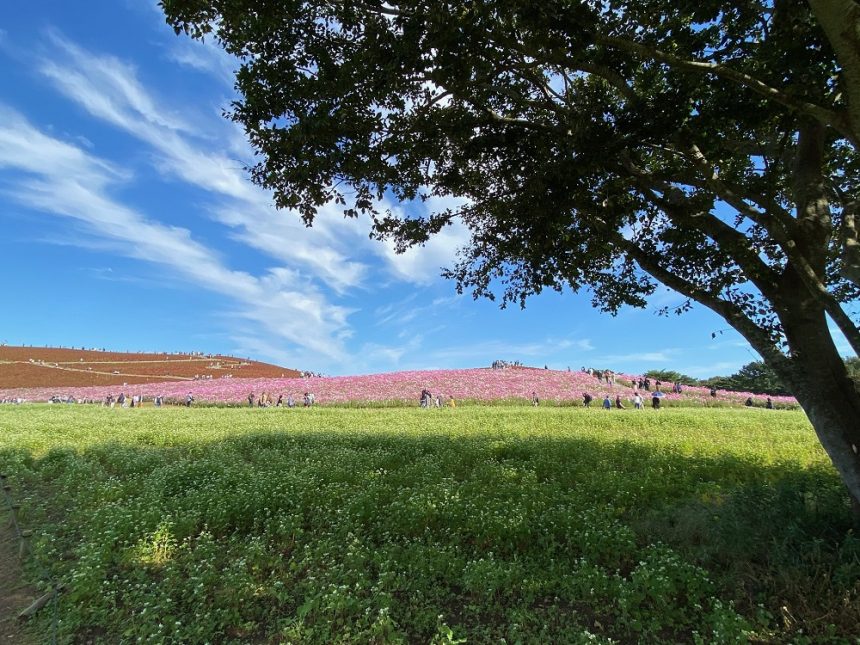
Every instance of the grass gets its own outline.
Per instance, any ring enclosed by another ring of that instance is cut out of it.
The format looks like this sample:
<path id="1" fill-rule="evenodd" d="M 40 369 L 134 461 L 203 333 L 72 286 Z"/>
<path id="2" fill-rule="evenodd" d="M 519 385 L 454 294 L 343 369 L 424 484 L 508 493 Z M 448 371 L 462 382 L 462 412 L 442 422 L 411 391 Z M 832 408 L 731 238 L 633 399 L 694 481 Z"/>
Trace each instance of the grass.
<path id="1" fill-rule="evenodd" d="M 802 413 L 787 411 L 672 408 L 655 412 L 584 410 L 580 408 L 464 407 L 453 409 L 109 409 L 79 406 L 35 406 L 0 409 L 0 463 L 22 498 L 21 521 L 37 533 L 32 571 L 44 566 L 68 586 L 60 607 L 60 637 L 66 641 L 393 643 L 703 642 L 853 642 L 860 617 L 860 542 L 853 532 L 846 494 Z"/>

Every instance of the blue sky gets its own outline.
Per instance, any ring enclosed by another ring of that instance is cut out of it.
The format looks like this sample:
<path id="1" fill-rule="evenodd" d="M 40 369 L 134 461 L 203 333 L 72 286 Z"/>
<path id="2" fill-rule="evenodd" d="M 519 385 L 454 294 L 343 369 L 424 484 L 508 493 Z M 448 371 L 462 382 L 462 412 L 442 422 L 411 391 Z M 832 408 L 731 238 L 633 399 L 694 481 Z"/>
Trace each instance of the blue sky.
<path id="1" fill-rule="evenodd" d="M 477 367 L 502 359 L 561 369 L 588 365 L 635 373 L 650 369 L 674 369 L 699 377 L 730 373 L 756 357 L 739 335 L 729 330 L 712 339 L 710 334 L 728 326 L 715 315 L 699 307 L 681 317 L 661 318 L 654 311 L 681 298 L 661 290 L 649 310 L 626 310 L 614 318 L 592 310 L 589 294 L 546 294 L 528 301 L 525 311 L 456 295 L 453 284 L 438 276 L 467 238 L 463 230 L 451 227 L 426 247 L 396 256 L 390 246 L 369 240 L 367 222 L 343 220 L 334 209 L 322 213 L 312 230 L 304 227 L 294 213 L 273 210 L 267 193 L 248 182 L 242 168 L 254 158 L 240 130 L 220 115 L 231 99 L 233 62 L 212 43 L 201 44 L 176 35 L 164 22 L 154 0 L 39 0 L 9 4 L 0 15 L 0 267 L 3 278 L 1 341 L 11 344 L 82 346 L 137 351 L 196 351 L 229 353 L 335 375 L 414 369 Z"/>

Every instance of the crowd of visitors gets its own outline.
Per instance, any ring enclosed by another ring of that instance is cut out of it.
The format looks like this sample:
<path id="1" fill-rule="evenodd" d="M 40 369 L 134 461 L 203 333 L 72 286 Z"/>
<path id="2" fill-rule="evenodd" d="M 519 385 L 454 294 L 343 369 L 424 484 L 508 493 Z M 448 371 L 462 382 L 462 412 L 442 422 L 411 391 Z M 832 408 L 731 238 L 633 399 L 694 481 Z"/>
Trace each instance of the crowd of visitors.
<path id="1" fill-rule="evenodd" d="M 258 398 L 253 391 L 247 395 L 248 407 L 257 407 L 261 408 L 274 407 L 283 407 L 292 408 L 296 407 L 296 401 L 291 394 L 286 396 L 282 393 L 275 398 L 271 393 L 265 392 L 261 393 Z M 315 397 L 314 393 L 306 391 L 302 398 L 303 407 L 312 407 L 315 403 Z"/>
<path id="2" fill-rule="evenodd" d="M 433 407 L 437 408 L 448 407 L 456 407 L 456 403 L 454 397 L 449 395 L 447 399 L 440 395 L 433 396 L 429 389 L 425 388 L 422 389 L 419 401 L 419 407 L 427 409 Z"/>
<path id="3" fill-rule="evenodd" d="M 519 361 L 514 361 L 496 360 L 492 362 L 491 367 L 494 370 L 506 369 L 511 368 L 517 368 L 522 367 L 522 363 Z"/>

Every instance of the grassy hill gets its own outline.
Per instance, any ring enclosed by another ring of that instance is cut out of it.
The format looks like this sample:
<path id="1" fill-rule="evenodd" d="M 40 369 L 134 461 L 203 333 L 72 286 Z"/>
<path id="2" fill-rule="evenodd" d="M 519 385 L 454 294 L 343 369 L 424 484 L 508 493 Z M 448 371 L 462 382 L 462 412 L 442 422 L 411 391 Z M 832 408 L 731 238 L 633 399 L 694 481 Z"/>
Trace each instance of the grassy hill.
<path id="1" fill-rule="evenodd" d="M 300 375 L 298 371 L 271 364 L 229 356 L 173 353 L 138 353 L 66 348 L 5 346 L 0 346 L 0 388 L 59 387 L 78 387 L 154 383 L 172 381 L 192 381 L 196 379 L 216 379 L 226 376 L 233 378 L 294 378 Z"/>

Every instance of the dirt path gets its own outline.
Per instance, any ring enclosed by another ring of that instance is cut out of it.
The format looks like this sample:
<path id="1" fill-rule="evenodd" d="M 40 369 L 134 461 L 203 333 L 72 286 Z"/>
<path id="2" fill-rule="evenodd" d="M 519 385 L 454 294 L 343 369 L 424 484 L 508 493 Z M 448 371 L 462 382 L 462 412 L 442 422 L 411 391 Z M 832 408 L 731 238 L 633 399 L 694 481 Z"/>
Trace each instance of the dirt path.
<path id="1" fill-rule="evenodd" d="M 67 367 L 56 365 L 52 365 L 26 362 L 22 361 L 18 361 L 15 363 L 49 369 L 83 373 L 113 376 L 121 376 L 143 378 L 154 378 L 165 379 L 169 381 L 184 380 L 189 381 L 196 380 L 192 377 L 169 375 L 135 374 L 120 372 L 112 372 Z"/>
<path id="2" fill-rule="evenodd" d="M 26 624 L 17 618 L 19 612 L 29 606 L 36 597 L 36 589 L 31 585 L 25 583 L 18 556 L 19 545 L 17 537 L 9 521 L 8 509 L 4 509 L 0 514 L 0 645 L 29 645 L 38 642 L 26 629 Z"/>

